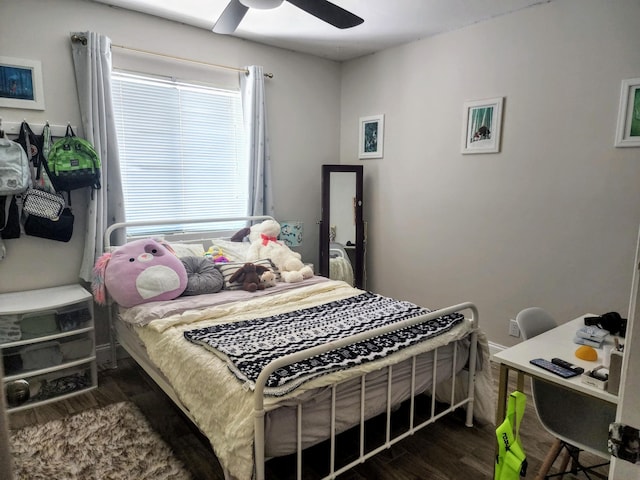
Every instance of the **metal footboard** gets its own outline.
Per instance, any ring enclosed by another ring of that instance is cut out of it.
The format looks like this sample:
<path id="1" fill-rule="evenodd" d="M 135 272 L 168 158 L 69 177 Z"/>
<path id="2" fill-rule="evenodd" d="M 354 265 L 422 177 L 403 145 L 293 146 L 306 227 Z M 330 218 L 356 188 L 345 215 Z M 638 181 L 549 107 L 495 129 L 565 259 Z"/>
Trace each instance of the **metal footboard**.
<path id="1" fill-rule="evenodd" d="M 365 396 L 366 374 L 360 376 L 359 455 L 356 459 L 336 469 L 336 396 L 337 388 L 342 382 L 331 385 L 330 449 L 329 472 L 323 479 L 334 479 L 341 474 L 416 432 L 461 407 L 466 406 L 466 425 L 471 427 L 473 419 L 474 387 L 477 353 L 478 312 L 474 304 L 467 302 L 435 311 L 424 316 L 407 320 L 356 335 L 279 358 L 267 365 L 257 379 L 254 399 L 255 431 L 255 471 L 257 480 L 265 480 L 265 419 L 264 390 L 268 377 L 280 367 L 357 342 L 446 315 L 467 310 L 471 312 L 472 329 L 470 334 L 467 394 L 463 400 L 455 403 L 456 393 L 457 356 L 458 342 L 453 343 L 453 362 L 451 376 L 451 393 L 448 407 L 436 412 L 436 392 L 438 361 L 438 348 L 433 349 L 433 371 L 431 385 L 431 395 L 430 415 L 426 420 L 418 421 L 416 417 L 415 399 L 416 393 L 416 355 L 410 358 L 411 364 L 409 419 L 408 429 L 392 437 L 392 387 L 394 364 L 384 367 L 387 371 L 385 440 L 382 445 L 365 452 L 365 422 L 366 400 Z M 296 424 L 296 442 L 297 446 L 296 461 L 296 479 L 302 480 L 302 403 L 297 405 Z"/>

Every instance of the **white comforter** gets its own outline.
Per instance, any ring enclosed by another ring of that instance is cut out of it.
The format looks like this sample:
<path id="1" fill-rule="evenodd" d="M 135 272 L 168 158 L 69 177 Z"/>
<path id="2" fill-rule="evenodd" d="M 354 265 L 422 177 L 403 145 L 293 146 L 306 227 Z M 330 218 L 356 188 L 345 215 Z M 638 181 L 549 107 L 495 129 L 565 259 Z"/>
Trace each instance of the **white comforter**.
<path id="1" fill-rule="evenodd" d="M 138 325 L 135 329 L 146 348 L 150 358 L 170 381 L 183 404 L 188 408 L 200 429 L 207 435 L 220 462 L 231 475 L 238 479 L 251 479 L 253 467 L 253 392 L 245 388 L 227 368 L 225 363 L 205 348 L 191 343 L 184 338 L 183 331 L 220 323 L 263 317 L 314 306 L 363 293 L 341 281 L 318 281 L 317 279 L 301 286 L 276 293 L 257 296 L 244 296 L 245 300 L 208 306 L 200 305 L 198 309 L 183 307 L 174 309 L 164 302 L 157 302 L 125 311 L 121 314 L 124 320 Z M 374 370 L 423 350 L 429 350 L 465 336 L 469 330 L 469 322 L 464 322 L 445 334 L 423 344 L 408 348 L 385 359 L 360 366 L 356 371 L 350 370 L 323 376 L 309 382 L 284 398 L 289 398 L 314 388 L 332 383 L 339 379 Z M 488 365 L 488 349 L 484 340 L 480 345 L 486 359 L 485 368 L 480 371 L 476 388 L 476 398 L 491 396 L 491 380 Z M 265 401 L 267 409 L 276 407 L 283 397 L 267 397 Z M 164 312 L 162 317 L 158 313 L 158 308 Z M 489 397 L 489 405 L 494 405 Z"/>

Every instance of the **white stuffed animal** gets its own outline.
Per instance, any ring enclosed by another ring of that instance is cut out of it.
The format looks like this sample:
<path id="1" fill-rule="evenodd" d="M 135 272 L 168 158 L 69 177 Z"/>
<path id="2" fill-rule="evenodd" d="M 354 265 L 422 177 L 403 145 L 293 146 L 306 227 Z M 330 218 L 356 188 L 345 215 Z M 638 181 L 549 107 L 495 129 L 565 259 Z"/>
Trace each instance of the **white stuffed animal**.
<path id="1" fill-rule="evenodd" d="M 260 277 L 260 281 L 262 285 L 266 288 L 275 286 L 277 282 L 276 279 L 276 275 L 270 270 L 266 270 Z"/>
<path id="2" fill-rule="evenodd" d="M 249 239 L 251 243 L 246 260 L 248 262 L 253 262 L 257 260 L 269 258 L 280 271 L 282 280 L 288 283 L 292 283 L 299 282 L 305 279 L 313 276 L 313 270 L 310 266 L 306 266 L 301 260 L 301 255 L 293 251 L 287 246 L 277 240 L 280 230 L 280 225 L 274 220 L 269 219 L 251 227 L 249 233 Z"/>

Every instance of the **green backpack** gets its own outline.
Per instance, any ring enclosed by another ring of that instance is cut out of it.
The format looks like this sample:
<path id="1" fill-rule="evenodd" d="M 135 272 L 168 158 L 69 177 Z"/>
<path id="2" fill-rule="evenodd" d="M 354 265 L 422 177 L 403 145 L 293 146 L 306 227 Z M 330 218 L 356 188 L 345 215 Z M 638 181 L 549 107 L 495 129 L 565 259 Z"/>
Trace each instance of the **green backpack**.
<path id="1" fill-rule="evenodd" d="M 75 135 L 69 124 L 65 136 L 53 143 L 46 160 L 48 172 L 56 191 L 69 191 L 85 187 L 96 189 L 101 189 L 100 174 L 101 163 L 98 155 L 90 142 Z"/>

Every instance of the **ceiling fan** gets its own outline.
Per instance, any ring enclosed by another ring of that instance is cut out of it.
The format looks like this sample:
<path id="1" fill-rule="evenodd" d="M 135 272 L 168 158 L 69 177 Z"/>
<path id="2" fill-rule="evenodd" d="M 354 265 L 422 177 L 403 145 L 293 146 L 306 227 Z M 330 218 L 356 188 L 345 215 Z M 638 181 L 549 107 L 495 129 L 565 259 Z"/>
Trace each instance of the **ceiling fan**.
<path id="1" fill-rule="evenodd" d="M 234 32 L 249 9 L 249 8 L 264 9 L 272 9 L 281 5 L 283 1 L 287 1 L 304 11 L 338 28 L 343 29 L 350 28 L 363 23 L 363 19 L 344 9 L 326 0 L 231 0 L 213 27 L 213 32 L 221 34 L 230 34 Z"/>

